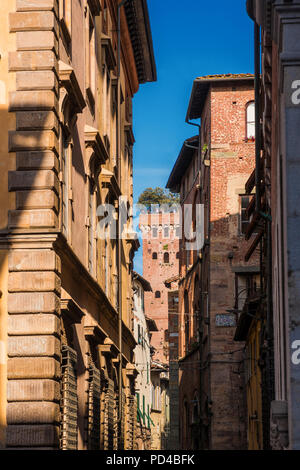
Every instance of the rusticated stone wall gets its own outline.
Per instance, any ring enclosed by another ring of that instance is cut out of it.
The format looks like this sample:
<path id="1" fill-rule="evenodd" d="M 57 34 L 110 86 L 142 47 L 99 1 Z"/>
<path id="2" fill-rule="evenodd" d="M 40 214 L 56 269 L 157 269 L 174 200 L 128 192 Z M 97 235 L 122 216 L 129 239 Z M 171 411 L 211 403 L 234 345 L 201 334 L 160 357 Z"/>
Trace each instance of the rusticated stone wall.
<path id="1" fill-rule="evenodd" d="M 9 53 L 9 71 L 16 74 L 16 90 L 9 96 L 9 111 L 16 114 L 16 129 L 9 134 L 9 151 L 16 154 L 16 170 L 9 172 L 8 181 L 9 190 L 15 194 L 15 210 L 9 211 L 8 228 L 14 241 L 14 248 L 9 254 L 8 303 L 8 351 L 7 422 L 6 447 L 36 447 L 49 448 L 58 447 L 59 432 L 60 366 L 59 314 L 60 272 L 60 259 L 50 247 L 46 245 L 38 234 L 39 230 L 50 232 L 58 227 L 58 115 L 58 35 L 57 0 L 16 0 L 16 11 L 9 15 L 10 32 L 16 34 L 16 50 Z M 16 235 L 22 229 L 22 235 Z"/>

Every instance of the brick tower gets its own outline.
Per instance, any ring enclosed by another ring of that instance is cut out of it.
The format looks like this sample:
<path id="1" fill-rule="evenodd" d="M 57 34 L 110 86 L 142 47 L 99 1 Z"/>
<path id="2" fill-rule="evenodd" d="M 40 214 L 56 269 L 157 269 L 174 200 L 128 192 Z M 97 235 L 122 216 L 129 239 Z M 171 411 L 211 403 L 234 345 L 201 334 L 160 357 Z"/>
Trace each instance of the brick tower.
<path id="1" fill-rule="evenodd" d="M 168 315 L 168 290 L 164 283 L 164 281 L 178 275 L 179 269 L 179 213 L 160 213 L 153 214 L 140 214 L 140 228 L 143 234 L 143 275 L 150 283 L 152 287 L 152 292 L 145 292 L 145 314 L 156 321 L 158 331 L 152 334 L 151 344 L 155 349 L 153 357 L 154 360 L 167 365 L 169 360 Z"/>

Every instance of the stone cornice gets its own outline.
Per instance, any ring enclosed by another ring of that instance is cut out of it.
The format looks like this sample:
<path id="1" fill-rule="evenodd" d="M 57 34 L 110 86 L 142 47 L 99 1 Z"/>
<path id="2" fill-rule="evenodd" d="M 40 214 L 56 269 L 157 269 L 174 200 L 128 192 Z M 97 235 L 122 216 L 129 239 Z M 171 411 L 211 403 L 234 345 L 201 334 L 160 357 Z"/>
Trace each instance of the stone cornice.
<path id="1" fill-rule="evenodd" d="M 116 200 L 117 199 L 121 196 L 121 191 L 117 180 L 114 174 L 110 171 L 106 169 L 102 169 L 100 176 L 100 179 L 102 187 L 109 187 L 109 188 L 112 192 Z"/>
<path id="2" fill-rule="evenodd" d="M 86 104 L 84 97 L 82 93 L 77 79 L 75 73 L 74 69 L 69 65 L 60 60 L 59 63 L 59 76 L 60 86 L 65 88 L 68 94 L 75 112 L 78 113 L 82 113 L 83 109 L 85 108 Z"/>
<path id="3" fill-rule="evenodd" d="M 99 344 L 103 343 L 103 342 L 107 336 L 107 335 L 103 329 L 98 325 L 94 326 L 86 326 L 88 325 L 84 326 L 84 333 L 85 337 L 88 341 L 93 343 L 95 344 Z"/>

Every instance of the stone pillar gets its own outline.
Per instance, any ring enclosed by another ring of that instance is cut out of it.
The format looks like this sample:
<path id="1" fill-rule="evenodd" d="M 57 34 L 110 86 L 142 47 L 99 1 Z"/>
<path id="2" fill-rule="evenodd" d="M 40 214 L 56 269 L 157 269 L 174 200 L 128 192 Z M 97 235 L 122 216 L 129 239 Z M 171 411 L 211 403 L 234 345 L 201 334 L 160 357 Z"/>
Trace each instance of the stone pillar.
<path id="1" fill-rule="evenodd" d="M 16 170 L 9 172 L 9 191 L 15 193 L 16 209 L 9 212 L 8 227 L 8 237 L 11 241 L 9 258 L 8 339 L 7 439 L 6 444 L 8 448 L 55 448 L 59 447 L 60 391 L 60 326 L 59 322 L 60 302 L 60 261 L 52 248 L 58 228 L 58 194 L 59 190 L 58 169 L 58 37 L 57 0 L 16 0 L 16 12 L 10 14 L 10 33 L 16 33 L 17 50 L 9 54 L 9 70 L 16 73 L 16 90 L 10 94 L 9 111 L 16 113 L 16 128 L 9 136 L 9 151 L 16 153 Z"/>

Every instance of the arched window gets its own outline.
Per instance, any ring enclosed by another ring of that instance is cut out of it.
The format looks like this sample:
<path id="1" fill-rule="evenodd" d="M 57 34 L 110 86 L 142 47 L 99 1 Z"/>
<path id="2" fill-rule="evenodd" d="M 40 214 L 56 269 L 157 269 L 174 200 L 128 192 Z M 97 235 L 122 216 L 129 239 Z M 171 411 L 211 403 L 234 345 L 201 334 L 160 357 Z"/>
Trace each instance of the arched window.
<path id="1" fill-rule="evenodd" d="M 153 252 L 152 257 L 153 260 L 157 260 L 158 258 L 157 253 L 155 252 Z"/>
<path id="2" fill-rule="evenodd" d="M 164 263 L 169 263 L 169 254 L 170 253 L 166 252 L 164 254 Z"/>
<path id="3" fill-rule="evenodd" d="M 156 291 L 155 294 L 155 298 L 161 298 L 161 292 L 160 291 Z"/>
<path id="4" fill-rule="evenodd" d="M 251 102 L 247 104 L 246 111 L 246 135 L 247 139 L 250 139 L 255 138 L 255 102 Z"/>

